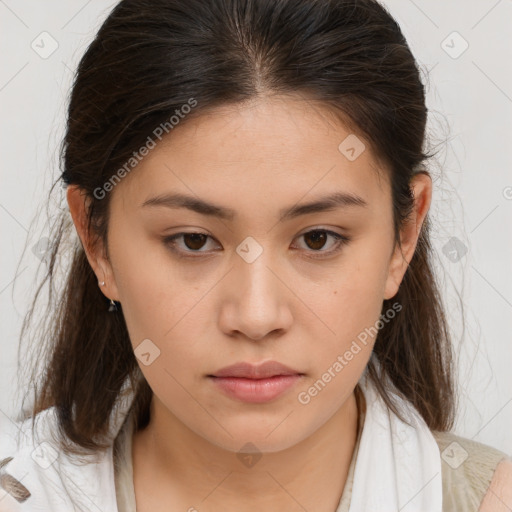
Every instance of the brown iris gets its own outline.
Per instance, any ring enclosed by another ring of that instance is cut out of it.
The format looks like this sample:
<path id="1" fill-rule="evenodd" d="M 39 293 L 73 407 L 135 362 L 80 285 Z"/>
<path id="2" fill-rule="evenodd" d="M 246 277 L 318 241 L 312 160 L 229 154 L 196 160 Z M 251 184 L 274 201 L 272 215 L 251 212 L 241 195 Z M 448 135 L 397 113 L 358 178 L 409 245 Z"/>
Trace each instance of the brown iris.
<path id="1" fill-rule="evenodd" d="M 208 236 L 204 234 L 198 233 L 184 233 L 183 236 L 183 240 L 187 248 L 193 250 L 197 250 L 201 248 L 204 244 Z M 187 237 L 191 238 L 191 243 L 187 243 Z"/>
<path id="2" fill-rule="evenodd" d="M 323 231 L 311 231 L 303 235 L 306 242 L 308 246 L 312 249 L 321 249 L 325 245 L 327 234 Z M 313 242 L 311 244 L 307 242 L 308 238 Z"/>

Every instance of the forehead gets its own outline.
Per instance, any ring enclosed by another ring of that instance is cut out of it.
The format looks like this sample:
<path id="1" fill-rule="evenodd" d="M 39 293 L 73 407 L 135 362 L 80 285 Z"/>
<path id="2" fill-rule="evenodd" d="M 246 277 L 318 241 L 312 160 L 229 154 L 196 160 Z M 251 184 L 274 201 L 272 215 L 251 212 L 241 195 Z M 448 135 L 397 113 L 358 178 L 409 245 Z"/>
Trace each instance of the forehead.
<path id="1" fill-rule="evenodd" d="M 150 196 L 173 191 L 179 191 L 229 206 L 261 206 L 270 201 L 287 205 L 292 201 L 309 200 L 317 196 L 339 191 L 364 197 L 375 209 L 380 203 L 388 201 L 390 192 L 387 176 L 381 163 L 376 160 L 366 140 L 359 134 L 352 133 L 349 127 L 324 106 L 302 98 L 282 96 L 254 100 L 240 104 L 222 106 L 183 120 L 152 149 L 116 188 L 114 196 L 121 196 L 124 207 L 141 206 Z"/>

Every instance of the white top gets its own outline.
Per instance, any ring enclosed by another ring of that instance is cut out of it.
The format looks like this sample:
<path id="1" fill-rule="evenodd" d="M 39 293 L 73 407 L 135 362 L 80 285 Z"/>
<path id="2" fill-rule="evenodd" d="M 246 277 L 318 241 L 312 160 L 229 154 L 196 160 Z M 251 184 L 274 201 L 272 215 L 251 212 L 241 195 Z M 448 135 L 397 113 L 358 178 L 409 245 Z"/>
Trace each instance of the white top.
<path id="1" fill-rule="evenodd" d="M 118 512 L 116 503 L 114 473 L 112 460 L 112 446 L 101 454 L 79 458 L 65 455 L 59 448 L 53 433 L 57 432 L 55 412 L 53 407 L 40 413 L 37 417 L 35 429 L 32 430 L 31 419 L 18 423 L 10 422 L 7 426 L 7 432 L 2 432 L 0 439 L 0 512 L 47 512 L 94 511 Z M 16 481 L 22 484 L 16 492 Z M 11 495 L 1 488 L 10 488 Z"/>

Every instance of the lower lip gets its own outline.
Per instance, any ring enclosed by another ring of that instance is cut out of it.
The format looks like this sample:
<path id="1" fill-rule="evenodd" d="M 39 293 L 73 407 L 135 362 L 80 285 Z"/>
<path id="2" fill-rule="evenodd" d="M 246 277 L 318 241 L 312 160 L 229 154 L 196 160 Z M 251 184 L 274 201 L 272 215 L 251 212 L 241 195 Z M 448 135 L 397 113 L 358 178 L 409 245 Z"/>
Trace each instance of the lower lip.
<path id="1" fill-rule="evenodd" d="M 259 379 L 255 379 L 232 377 L 209 377 L 225 394 L 244 402 L 257 403 L 262 403 L 270 401 L 278 397 L 297 383 L 302 376 L 298 374 L 292 375 L 281 375 L 268 378 Z"/>

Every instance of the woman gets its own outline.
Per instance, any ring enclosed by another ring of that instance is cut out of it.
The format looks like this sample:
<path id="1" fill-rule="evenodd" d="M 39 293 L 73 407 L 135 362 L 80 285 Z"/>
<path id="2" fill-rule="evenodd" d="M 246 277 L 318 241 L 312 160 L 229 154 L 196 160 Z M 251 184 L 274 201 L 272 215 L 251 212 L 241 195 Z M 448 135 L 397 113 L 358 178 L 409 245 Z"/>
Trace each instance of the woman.
<path id="1" fill-rule="evenodd" d="M 455 410 L 450 338 L 431 262 L 428 213 L 433 190 L 424 149 L 427 109 L 416 63 L 395 20 L 374 0 L 124 0 L 115 7 L 80 62 L 72 92 L 62 156 L 71 227 L 78 235 L 64 285 L 33 365 L 34 406 L 28 417 L 1 436 L 2 510 L 205 511 L 447 511 L 506 510 L 512 502 L 512 463 L 497 449 L 451 434 Z M 56 230 L 47 280 L 52 284 L 66 231 L 66 216 Z"/>

